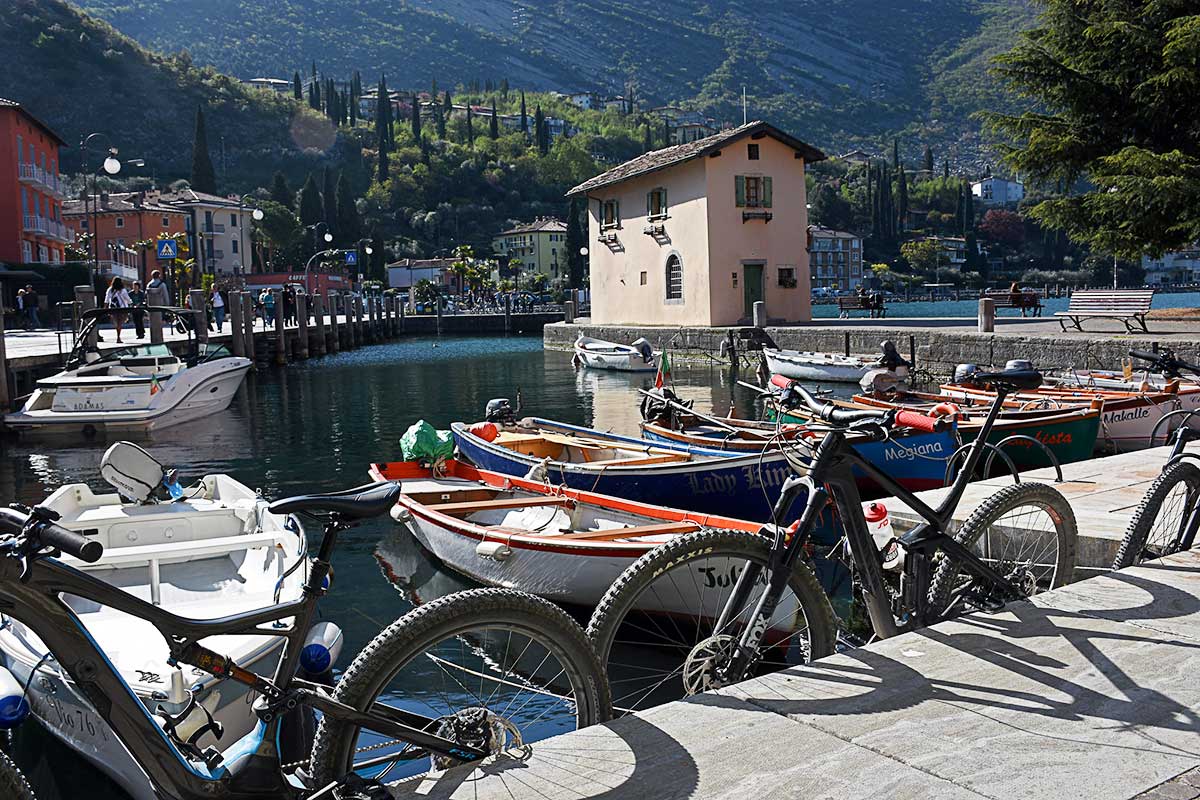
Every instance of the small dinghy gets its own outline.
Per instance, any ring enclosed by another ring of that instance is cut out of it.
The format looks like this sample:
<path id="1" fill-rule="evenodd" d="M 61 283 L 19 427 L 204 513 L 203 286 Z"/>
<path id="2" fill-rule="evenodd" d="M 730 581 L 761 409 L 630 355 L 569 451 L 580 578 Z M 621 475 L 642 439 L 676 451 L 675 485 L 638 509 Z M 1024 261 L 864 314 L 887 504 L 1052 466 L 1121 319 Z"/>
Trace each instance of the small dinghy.
<path id="1" fill-rule="evenodd" d="M 372 463 L 369 474 L 377 481 L 399 481 L 404 491 L 392 516 L 408 528 L 423 546 L 451 569 L 485 585 L 520 589 L 560 602 L 594 607 L 621 572 L 645 552 L 681 534 L 712 528 L 734 530 L 755 536 L 761 524 L 732 518 L 666 508 L 482 470 L 457 461 L 448 461 L 436 473 L 415 462 Z M 648 608 L 644 610 L 691 612 L 696 606 L 684 604 L 681 608 Z"/>
<path id="2" fill-rule="evenodd" d="M 62 372 L 38 381 L 35 389 L 19 411 L 5 415 L 4 422 L 8 428 L 24 434 L 86 436 L 140 433 L 161 429 L 226 410 L 253 363 L 247 358 L 235 356 L 222 345 L 198 342 L 192 330 L 191 311 L 166 307 L 149 307 L 144 312 L 162 314 L 165 320 L 188 333 L 188 351 L 181 359 L 165 344 L 139 344 L 100 350 L 95 338 L 99 326 L 121 310 L 104 308 L 84 312 L 79 336 Z"/>
<path id="3" fill-rule="evenodd" d="M 643 338 L 639 338 L 629 345 L 625 345 L 584 336 L 580 336 L 574 343 L 574 359 L 577 365 L 590 368 L 632 372 L 652 372 L 658 369 L 658 354 L 654 353 L 649 342 Z"/>
<path id="4" fill-rule="evenodd" d="M 266 500 L 225 474 L 206 475 L 194 485 L 182 487 L 168 479 L 178 497 L 155 498 L 164 489 L 165 470 L 148 452 L 125 441 L 112 444 L 101 461 L 101 474 L 119 493 L 97 494 L 85 483 L 62 486 L 40 504 L 62 515 L 58 524 L 103 542 L 104 559 L 89 565 L 64 555 L 61 560 L 182 617 L 215 618 L 299 599 L 307 563 L 305 537 L 297 522 L 268 513 Z M 185 673 L 169 665 L 167 643 L 151 623 L 78 598 L 65 599 L 139 698 L 153 712 L 161 703 L 174 714 L 182 710 L 189 689 L 203 709 L 188 717 L 201 748 L 218 744 L 213 727 L 203 731 L 208 715 L 224 729 L 219 743 L 226 746 L 252 730 L 258 722 L 249 688 L 188 669 Z M 114 779 L 135 800 L 156 798 L 145 776 L 114 733 L 25 623 L 4 615 L 0 633 L 0 656 L 17 680 L 27 687 L 32 712 L 52 734 Z M 285 640 L 265 635 L 209 637 L 203 643 L 256 673 L 270 675 L 278 663 Z"/>
<path id="5" fill-rule="evenodd" d="M 907 382 L 910 366 L 897 352 L 892 342 L 884 341 L 881 345 L 882 354 L 878 356 L 846 355 L 821 352 L 787 350 L 764 347 L 762 351 L 769 374 L 777 374 L 795 380 L 813 383 L 839 382 L 844 383 L 861 383 L 872 371 L 883 370 L 891 374 L 896 382 Z"/>

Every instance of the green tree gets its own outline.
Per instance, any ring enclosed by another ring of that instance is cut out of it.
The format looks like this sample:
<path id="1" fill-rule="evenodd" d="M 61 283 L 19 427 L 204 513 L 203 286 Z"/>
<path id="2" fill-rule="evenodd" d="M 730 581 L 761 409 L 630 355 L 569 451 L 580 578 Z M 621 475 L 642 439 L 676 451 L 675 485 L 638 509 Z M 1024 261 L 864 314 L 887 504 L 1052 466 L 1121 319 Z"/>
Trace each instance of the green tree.
<path id="1" fill-rule="evenodd" d="M 935 240 L 925 240 L 904 242 L 900 249 L 902 257 L 915 270 L 925 273 L 931 273 L 936 272 L 941 254 L 941 248 Z"/>
<path id="2" fill-rule="evenodd" d="M 528 125 L 527 108 L 524 90 L 522 90 L 520 100 L 520 110 L 521 124 L 520 128 L 522 133 L 528 137 L 529 130 Z"/>
<path id="3" fill-rule="evenodd" d="M 324 220 L 324 208 L 320 190 L 314 177 L 310 172 L 299 194 L 299 213 L 300 223 L 305 226 L 314 225 Z"/>
<path id="4" fill-rule="evenodd" d="M 333 234 L 336 240 L 340 235 L 337 225 L 336 180 L 332 168 L 326 166 L 323 171 L 322 188 L 323 220 L 326 224 L 329 233 Z"/>
<path id="5" fill-rule="evenodd" d="M 211 194 L 215 194 L 217 189 L 215 171 L 209 154 L 205 121 L 202 107 L 198 106 L 195 118 L 195 128 L 191 177 L 190 185 L 193 190 Z"/>
<path id="6" fill-rule="evenodd" d="M 377 227 L 373 227 L 371 233 L 371 246 L 372 252 L 368 258 L 368 268 L 367 273 L 371 279 L 379 281 L 386 281 L 386 271 L 387 255 L 384 244 Z"/>
<path id="7" fill-rule="evenodd" d="M 421 124 L 420 97 L 415 91 L 412 96 L 411 123 L 411 129 L 414 142 L 420 142 L 421 138 Z"/>
<path id="8" fill-rule="evenodd" d="M 923 157 L 923 167 L 927 177 L 932 178 L 934 171 L 934 158 L 931 146 L 927 144 L 925 147 Z"/>
<path id="9" fill-rule="evenodd" d="M 378 158 L 376 176 L 377 181 L 381 184 L 385 184 L 388 180 L 389 174 L 389 161 L 387 149 L 386 134 L 381 128 L 378 132 L 377 152 Z"/>
<path id="10" fill-rule="evenodd" d="M 643 148 L 643 152 L 648 152 L 654 149 L 653 144 L 653 137 L 649 121 L 644 125 Z"/>
<path id="11" fill-rule="evenodd" d="M 301 79 L 298 71 L 295 71 L 293 78 L 293 98 L 298 101 L 304 99 Z"/>
<path id="12" fill-rule="evenodd" d="M 268 252 L 266 259 L 275 267 L 282 267 L 281 256 L 286 260 L 286 254 L 294 252 L 302 242 L 302 229 L 298 220 L 290 208 L 273 200 L 265 200 L 260 205 L 263 215 L 263 220 L 254 222 L 255 238 L 266 246 Z"/>
<path id="13" fill-rule="evenodd" d="M 1080 193 L 1049 197 L 1036 203 L 1028 213 L 1043 226 L 1063 230 L 1072 238 L 1097 250 L 1131 258 L 1159 254 L 1200 240 L 1200 126 L 1182 121 L 1195 119 L 1195 98 L 1200 95 L 1200 21 L 1194 2 L 1077 2 L 1073 0 L 1039 0 L 1041 12 L 1037 26 L 1011 51 L 997 58 L 995 70 L 1016 95 L 1029 100 L 1029 109 L 1019 114 L 990 113 L 984 117 L 992 130 L 1011 140 L 1003 160 L 1031 183 L 1072 186 L 1085 177 L 1091 186 Z"/>
<path id="14" fill-rule="evenodd" d="M 336 187 L 336 231 L 341 242 L 346 245 L 356 242 L 361 236 L 361 222 L 348 177 L 344 171 L 339 176 Z"/>
<path id="15" fill-rule="evenodd" d="M 472 107 L 469 101 L 467 104 L 466 121 L 466 127 L 467 145 L 470 149 L 474 147 L 474 135 L 473 124 Z"/>
<path id="16" fill-rule="evenodd" d="M 539 153 L 543 156 L 547 155 L 549 150 L 549 138 L 545 118 L 539 104 L 535 110 L 535 125 L 534 130 L 535 140 Z"/>
<path id="17" fill-rule="evenodd" d="M 818 187 L 813 196 L 810 212 L 810 221 L 814 224 L 837 230 L 848 230 L 852 228 L 854 219 L 853 210 L 850 204 L 835 187 L 829 184 L 823 184 Z"/>
<path id="18" fill-rule="evenodd" d="M 489 123 L 489 137 L 494 140 L 499 138 L 499 125 L 496 102 L 494 98 L 493 98 L 491 106 L 491 115 Z"/>
<path id="19" fill-rule="evenodd" d="M 582 231 L 580 220 L 580 204 L 578 198 L 572 196 L 568 206 L 565 239 L 568 284 L 572 288 L 579 288 L 584 285 L 585 261 L 585 256 L 580 252 L 584 245 L 585 238 Z"/>
<path id="20" fill-rule="evenodd" d="M 898 221 L 897 232 L 903 232 L 907 225 L 909 208 L 907 176 L 902 163 L 897 169 L 897 213 Z"/>
<path id="21" fill-rule="evenodd" d="M 273 177 L 270 193 L 270 199 L 274 202 L 290 210 L 294 208 L 295 201 L 295 197 L 287 182 L 286 178 L 282 171 L 276 171 Z"/>
<path id="22" fill-rule="evenodd" d="M 893 137 L 893 150 L 892 167 L 898 169 L 900 165 L 898 137 Z"/>

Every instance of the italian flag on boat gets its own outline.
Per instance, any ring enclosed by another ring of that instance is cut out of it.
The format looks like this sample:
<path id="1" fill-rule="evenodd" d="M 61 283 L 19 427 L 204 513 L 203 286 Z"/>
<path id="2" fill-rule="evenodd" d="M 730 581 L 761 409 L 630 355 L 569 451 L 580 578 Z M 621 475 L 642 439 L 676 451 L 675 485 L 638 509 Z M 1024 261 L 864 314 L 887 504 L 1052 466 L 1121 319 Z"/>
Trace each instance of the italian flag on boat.
<path id="1" fill-rule="evenodd" d="M 655 388 L 662 388 L 666 380 L 670 380 L 671 376 L 671 369 L 669 359 L 668 352 L 664 350 L 661 356 L 658 369 L 655 378 Z"/>

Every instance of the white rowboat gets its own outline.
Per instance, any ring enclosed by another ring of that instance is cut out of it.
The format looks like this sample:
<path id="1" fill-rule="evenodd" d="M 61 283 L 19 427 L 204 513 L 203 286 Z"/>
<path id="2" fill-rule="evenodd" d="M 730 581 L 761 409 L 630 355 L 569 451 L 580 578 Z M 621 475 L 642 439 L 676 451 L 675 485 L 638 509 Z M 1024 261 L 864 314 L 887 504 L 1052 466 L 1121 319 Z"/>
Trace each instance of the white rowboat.
<path id="1" fill-rule="evenodd" d="M 818 352 L 773 349 L 764 347 L 762 352 L 766 360 L 769 371 L 798 381 L 821 383 L 834 382 L 857 383 L 870 371 L 879 368 L 878 357 L 846 355 Z M 895 369 L 896 377 L 902 380 L 908 378 L 908 366 L 899 366 Z"/>
<path id="2" fill-rule="evenodd" d="M 629 346 L 584 336 L 580 336 L 574 343 L 575 360 L 579 364 L 589 368 L 633 372 L 652 372 L 658 369 L 658 354 L 653 352 L 648 342 L 641 338 Z"/>

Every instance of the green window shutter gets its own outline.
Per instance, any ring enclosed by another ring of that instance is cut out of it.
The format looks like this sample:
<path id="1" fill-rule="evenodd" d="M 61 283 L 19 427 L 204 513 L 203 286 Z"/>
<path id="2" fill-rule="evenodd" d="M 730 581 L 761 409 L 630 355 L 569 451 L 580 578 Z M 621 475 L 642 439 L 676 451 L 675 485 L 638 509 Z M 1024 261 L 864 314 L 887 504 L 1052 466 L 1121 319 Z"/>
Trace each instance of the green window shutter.
<path id="1" fill-rule="evenodd" d="M 768 176 L 762 178 L 763 187 L 762 195 L 762 206 L 768 208 L 772 207 L 772 178 Z"/>
<path id="2" fill-rule="evenodd" d="M 736 206 L 744 208 L 746 199 L 745 176 L 737 175 L 739 176 L 735 176 L 735 198 Z"/>
<path id="3" fill-rule="evenodd" d="M 614 218 L 613 223 L 616 227 L 620 227 L 621 217 L 620 215 L 619 200 L 614 200 Z"/>
<path id="4" fill-rule="evenodd" d="M 647 217 L 651 216 L 653 212 L 652 207 L 653 190 L 652 190 L 646 194 L 646 213 Z"/>

